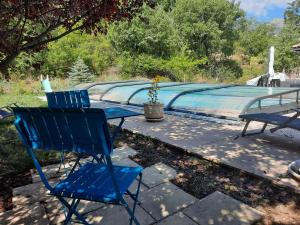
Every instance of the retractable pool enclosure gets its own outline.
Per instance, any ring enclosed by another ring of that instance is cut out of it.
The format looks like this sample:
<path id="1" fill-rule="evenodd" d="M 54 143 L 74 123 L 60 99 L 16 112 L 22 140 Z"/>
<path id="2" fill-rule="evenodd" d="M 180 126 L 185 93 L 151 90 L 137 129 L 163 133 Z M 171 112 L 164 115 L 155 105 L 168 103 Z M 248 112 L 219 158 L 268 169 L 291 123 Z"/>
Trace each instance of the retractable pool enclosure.
<path id="1" fill-rule="evenodd" d="M 300 89 L 292 88 L 256 87 L 252 86 L 232 85 L 219 84 L 199 83 L 162 82 L 159 85 L 158 98 L 165 106 L 165 110 L 196 114 L 210 116 L 233 119 L 238 119 L 239 114 L 245 114 L 263 112 L 273 113 L 276 112 L 286 112 L 294 108 L 299 107 L 299 93 Z M 147 91 L 151 86 L 151 82 L 137 81 L 116 82 L 98 83 L 88 88 L 89 93 L 91 100 L 102 101 L 132 105 L 141 106 L 148 101 Z"/>

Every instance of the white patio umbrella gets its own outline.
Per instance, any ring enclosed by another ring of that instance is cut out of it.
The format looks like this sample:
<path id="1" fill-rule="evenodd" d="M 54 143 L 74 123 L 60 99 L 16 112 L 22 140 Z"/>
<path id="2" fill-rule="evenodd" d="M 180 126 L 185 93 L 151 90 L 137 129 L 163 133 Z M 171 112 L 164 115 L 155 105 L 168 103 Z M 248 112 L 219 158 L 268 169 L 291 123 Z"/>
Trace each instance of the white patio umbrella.
<path id="1" fill-rule="evenodd" d="M 274 79 L 275 73 L 274 68 L 274 64 L 275 50 L 274 46 L 271 46 L 269 52 L 269 57 L 268 72 L 269 78 L 268 82 L 270 85 L 271 80 Z"/>

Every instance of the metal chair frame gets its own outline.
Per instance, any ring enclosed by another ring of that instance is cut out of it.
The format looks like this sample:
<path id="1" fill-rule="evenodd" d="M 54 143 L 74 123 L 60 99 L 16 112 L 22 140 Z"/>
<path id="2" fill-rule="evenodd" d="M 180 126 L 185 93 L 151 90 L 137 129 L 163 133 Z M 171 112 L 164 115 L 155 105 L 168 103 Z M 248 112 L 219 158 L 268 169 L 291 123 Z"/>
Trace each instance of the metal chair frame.
<path id="1" fill-rule="evenodd" d="M 67 210 L 65 224 L 70 223 L 73 214 L 84 224 L 89 224 L 83 216 L 76 210 L 79 204 L 82 199 L 99 202 L 118 204 L 124 206 L 130 217 L 130 224 L 134 223 L 138 225 L 140 224 L 134 215 L 135 213 L 142 177 L 142 168 L 138 167 L 117 167 L 122 169 L 130 176 L 132 176 L 124 187 L 122 183 L 118 183 L 116 175 L 116 168 L 112 163 L 110 155 L 112 149 L 112 145 L 104 111 L 101 109 L 60 109 L 38 108 L 12 108 L 16 118 L 15 125 L 21 139 L 33 161 L 42 181 L 51 194 L 58 198 L 61 203 L 65 206 Z M 75 171 L 76 164 L 72 169 L 67 178 L 54 187 L 50 185 L 43 172 L 40 164 L 35 155 L 35 149 L 62 151 L 67 151 L 76 152 L 80 154 L 84 153 L 92 156 L 96 161 L 96 163 L 87 163 Z M 72 176 L 76 176 L 81 173 L 83 173 L 88 166 L 95 168 L 102 167 L 106 168 L 111 179 L 115 198 L 110 199 L 93 197 L 93 193 L 89 193 L 90 189 L 87 187 L 87 192 L 83 197 L 79 197 L 77 183 L 75 183 L 75 187 L 70 184 L 69 190 L 67 185 L 66 189 L 72 193 L 66 196 L 64 191 L 59 192 L 57 187 Z M 138 175 L 138 186 L 135 193 L 131 193 L 128 189 L 131 181 L 131 185 L 134 180 Z M 129 195 L 134 201 L 133 207 L 131 209 L 123 196 L 125 194 Z M 67 202 L 67 198 L 72 198 L 71 203 Z M 120 191 L 121 187 L 128 190 Z M 131 169 L 133 172 L 127 172 Z"/>

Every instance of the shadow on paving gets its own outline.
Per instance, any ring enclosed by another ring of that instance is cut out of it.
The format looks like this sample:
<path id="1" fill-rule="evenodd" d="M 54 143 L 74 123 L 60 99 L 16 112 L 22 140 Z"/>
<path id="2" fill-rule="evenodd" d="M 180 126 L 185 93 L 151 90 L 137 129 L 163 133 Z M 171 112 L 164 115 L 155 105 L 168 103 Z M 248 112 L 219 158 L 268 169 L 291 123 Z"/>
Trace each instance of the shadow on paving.
<path id="1" fill-rule="evenodd" d="M 118 144 L 127 144 L 138 151 L 138 154 L 132 158 L 143 166 L 149 166 L 161 162 L 172 167 L 177 171 L 178 175 L 172 182 L 187 192 L 200 199 L 201 199 L 216 191 L 219 191 L 255 208 L 266 214 L 263 224 L 297 224 L 300 219 L 300 197 L 299 193 L 295 193 L 293 189 L 280 187 L 267 179 L 242 172 L 240 170 L 211 162 L 184 152 L 180 149 L 166 144 L 160 141 L 138 134 L 133 134 L 127 131 L 123 131 L 121 136 L 118 141 Z"/>

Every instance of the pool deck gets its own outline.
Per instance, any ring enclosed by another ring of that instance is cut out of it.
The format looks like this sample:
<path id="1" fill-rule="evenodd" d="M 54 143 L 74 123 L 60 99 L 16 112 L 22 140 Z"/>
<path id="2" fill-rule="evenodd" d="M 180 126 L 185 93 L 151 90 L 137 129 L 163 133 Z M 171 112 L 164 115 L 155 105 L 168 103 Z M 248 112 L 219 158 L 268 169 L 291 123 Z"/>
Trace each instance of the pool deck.
<path id="1" fill-rule="evenodd" d="M 240 134 L 244 124 L 243 122 L 234 125 L 224 124 L 169 115 L 166 115 L 164 121 L 155 123 L 146 122 L 144 116 L 140 116 L 126 119 L 123 129 L 159 140 L 173 146 L 180 148 L 185 151 L 215 162 L 224 164 L 252 174 L 272 180 L 275 184 L 292 187 L 295 191 L 300 191 L 300 183 L 289 177 L 287 170 L 288 164 L 295 160 L 300 159 L 300 132 L 293 131 L 289 129 L 283 129 L 275 133 L 271 134 L 268 130 L 263 134 L 245 137 L 234 138 Z M 251 131 L 259 129 L 262 124 L 254 123 L 247 128 Z M 104 103 L 105 107 L 117 105 Z M 112 121 L 112 123 L 117 125 L 118 121 Z"/>

